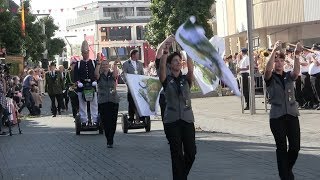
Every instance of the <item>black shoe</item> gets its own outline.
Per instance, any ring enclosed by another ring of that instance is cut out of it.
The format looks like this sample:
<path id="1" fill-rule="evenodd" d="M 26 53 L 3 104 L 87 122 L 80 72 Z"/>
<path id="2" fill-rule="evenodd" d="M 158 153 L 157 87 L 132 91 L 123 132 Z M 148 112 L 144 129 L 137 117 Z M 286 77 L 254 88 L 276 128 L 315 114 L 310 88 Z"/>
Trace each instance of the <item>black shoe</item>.
<path id="1" fill-rule="evenodd" d="M 58 114 L 61 115 L 61 111 L 59 111 Z"/>
<path id="2" fill-rule="evenodd" d="M 316 110 L 320 110 L 320 106 L 318 106 Z"/>
<path id="3" fill-rule="evenodd" d="M 87 126 L 87 123 L 81 123 L 81 126 Z"/>
<path id="4" fill-rule="evenodd" d="M 129 123 L 130 122 L 133 122 L 135 120 L 132 118 L 128 118 Z"/>
<path id="5" fill-rule="evenodd" d="M 10 135 L 6 132 L 0 132 L 0 136 L 7 136 Z"/>
<path id="6" fill-rule="evenodd" d="M 107 148 L 113 148 L 113 144 L 107 144 Z"/>
<path id="7" fill-rule="evenodd" d="M 56 117 L 56 115 L 52 115 L 52 117 Z"/>
<path id="8" fill-rule="evenodd" d="M 249 110 L 249 109 L 248 105 L 245 109 L 244 107 L 244 110 Z"/>

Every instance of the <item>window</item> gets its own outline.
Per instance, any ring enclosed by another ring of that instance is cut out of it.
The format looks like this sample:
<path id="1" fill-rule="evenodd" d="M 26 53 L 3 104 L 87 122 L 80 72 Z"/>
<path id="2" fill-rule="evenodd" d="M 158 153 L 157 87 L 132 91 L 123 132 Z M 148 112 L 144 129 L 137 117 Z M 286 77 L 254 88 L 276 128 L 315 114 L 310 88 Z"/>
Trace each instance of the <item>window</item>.
<path id="1" fill-rule="evenodd" d="M 132 49 L 136 49 L 140 51 L 139 52 L 141 52 L 141 48 L 139 46 L 138 48 L 132 47 L 103 47 L 102 49 L 102 53 L 104 54 L 106 58 L 110 60 L 114 60 L 118 58 L 123 59 L 121 60 L 129 59 L 130 57 L 130 52 Z M 139 59 L 141 59 L 141 54 L 139 53 Z"/>
<path id="2" fill-rule="evenodd" d="M 151 12 L 149 7 L 137 7 L 137 16 L 151 16 Z"/>
<path id="3" fill-rule="evenodd" d="M 126 26 L 122 27 L 102 27 L 101 30 L 101 40 L 112 41 L 116 40 L 117 41 L 131 40 L 131 27 L 129 26 Z"/>
<path id="4" fill-rule="evenodd" d="M 134 8 L 132 7 L 127 7 L 125 8 L 105 8 L 103 9 L 103 13 L 104 17 L 111 17 L 113 19 L 119 19 L 123 18 L 127 16 L 134 16 Z"/>
<path id="5" fill-rule="evenodd" d="M 137 40 L 145 40 L 145 28 L 144 28 L 141 26 L 137 26 L 136 29 L 137 36 Z"/>
<path id="6" fill-rule="evenodd" d="M 255 37 L 254 39 L 253 37 L 253 49 L 255 49 L 255 50 L 259 48 L 260 44 L 260 40 L 259 37 Z"/>

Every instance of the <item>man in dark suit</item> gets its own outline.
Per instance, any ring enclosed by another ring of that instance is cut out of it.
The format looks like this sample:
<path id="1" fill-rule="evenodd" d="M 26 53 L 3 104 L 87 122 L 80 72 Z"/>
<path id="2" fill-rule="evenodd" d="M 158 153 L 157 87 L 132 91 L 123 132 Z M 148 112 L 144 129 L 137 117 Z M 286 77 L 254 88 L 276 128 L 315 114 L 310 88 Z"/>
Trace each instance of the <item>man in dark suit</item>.
<path id="1" fill-rule="evenodd" d="M 68 89 L 69 87 L 67 83 L 70 81 L 69 72 L 66 70 L 65 69 L 63 65 L 60 65 L 59 67 L 59 71 L 61 74 L 63 81 L 64 85 L 63 96 L 63 105 L 62 109 L 66 110 L 67 112 L 68 110 L 68 102 L 69 104 Z"/>
<path id="2" fill-rule="evenodd" d="M 142 62 L 138 61 L 139 55 L 139 54 L 138 50 L 134 49 L 135 50 L 131 50 L 130 55 L 130 59 L 126 61 L 123 65 L 123 73 L 132 74 L 144 75 L 143 64 Z M 128 88 L 127 100 L 128 98 L 129 106 L 129 121 L 133 122 L 132 121 L 134 120 L 134 116 L 136 107 L 133 100 L 132 96 Z"/>
<path id="3" fill-rule="evenodd" d="M 61 113 L 61 110 L 63 106 L 62 101 L 63 103 L 63 93 L 64 85 L 62 77 L 60 72 L 56 70 L 56 64 L 52 62 L 53 63 L 50 63 L 49 71 L 46 73 L 45 78 L 45 89 L 49 96 L 51 100 L 51 108 L 52 116 L 56 118 L 57 110 L 60 116 Z M 58 107 L 56 107 L 56 103 L 55 102 L 57 99 Z"/>

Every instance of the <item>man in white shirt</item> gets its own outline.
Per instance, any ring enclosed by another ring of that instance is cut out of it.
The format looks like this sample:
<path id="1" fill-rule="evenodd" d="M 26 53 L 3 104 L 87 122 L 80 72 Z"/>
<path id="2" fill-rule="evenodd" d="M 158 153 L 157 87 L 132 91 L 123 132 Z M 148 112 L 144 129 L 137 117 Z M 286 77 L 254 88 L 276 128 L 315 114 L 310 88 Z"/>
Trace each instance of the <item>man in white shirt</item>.
<path id="1" fill-rule="evenodd" d="M 302 94 L 304 101 L 305 101 L 303 106 L 302 107 L 302 108 L 309 109 L 313 107 L 314 96 L 310 81 L 310 76 L 308 70 L 309 72 L 309 66 L 312 62 L 311 57 L 312 55 L 313 54 L 306 50 L 303 51 L 303 56 L 301 56 L 300 60 L 301 84 L 301 88 L 303 95 Z"/>
<path id="2" fill-rule="evenodd" d="M 242 57 L 238 64 L 238 70 L 242 77 L 242 87 L 243 94 L 245 98 L 246 106 L 244 110 L 249 110 L 249 83 L 248 79 L 250 70 L 249 69 L 250 62 L 247 52 L 248 54 L 248 50 L 247 48 L 243 48 L 241 51 Z"/>
<path id="3" fill-rule="evenodd" d="M 142 62 L 138 61 L 139 55 L 139 51 L 135 49 L 130 51 L 130 59 L 123 63 L 123 73 L 132 74 L 144 75 L 144 71 L 143 64 Z M 127 97 L 129 104 L 128 110 L 129 116 L 129 121 L 132 122 L 133 122 L 134 118 L 134 114 L 136 109 L 133 98 L 128 87 L 128 92 Z"/>
<path id="4" fill-rule="evenodd" d="M 311 57 L 312 59 L 312 63 L 310 64 L 309 71 L 311 84 L 315 97 L 315 103 L 316 101 L 318 105 L 316 106 L 317 110 L 320 110 L 320 104 L 319 106 L 320 98 L 320 52 L 316 52 L 318 53 L 313 53 L 315 54 Z"/>

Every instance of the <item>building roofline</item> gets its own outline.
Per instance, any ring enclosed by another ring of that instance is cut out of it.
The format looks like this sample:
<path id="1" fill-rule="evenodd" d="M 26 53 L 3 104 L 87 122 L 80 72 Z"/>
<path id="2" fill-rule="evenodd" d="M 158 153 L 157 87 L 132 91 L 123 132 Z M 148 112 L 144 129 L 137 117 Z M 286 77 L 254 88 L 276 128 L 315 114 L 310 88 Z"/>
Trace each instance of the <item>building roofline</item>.
<path id="1" fill-rule="evenodd" d="M 144 18 L 142 19 L 130 19 L 114 20 L 96 20 L 95 23 L 98 24 L 109 24 L 124 23 L 148 23 L 150 20 L 150 18 Z"/>
<path id="2" fill-rule="evenodd" d="M 106 3 L 143 3 L 150 2 L 150 0 L 107 0 L 105 1 L 94 1 L 90 3 L 87 3 L 79 6 L 73 7 L 77 9 L 77 8 L 81 8 L 85 6 L 89 6 L 93 4 Z"/>

